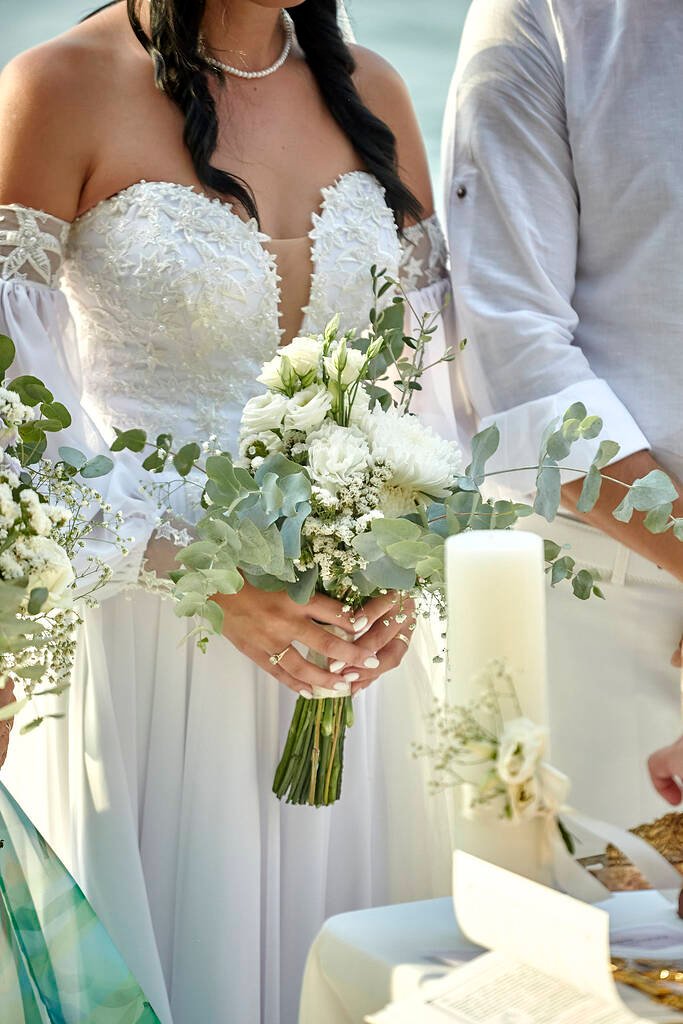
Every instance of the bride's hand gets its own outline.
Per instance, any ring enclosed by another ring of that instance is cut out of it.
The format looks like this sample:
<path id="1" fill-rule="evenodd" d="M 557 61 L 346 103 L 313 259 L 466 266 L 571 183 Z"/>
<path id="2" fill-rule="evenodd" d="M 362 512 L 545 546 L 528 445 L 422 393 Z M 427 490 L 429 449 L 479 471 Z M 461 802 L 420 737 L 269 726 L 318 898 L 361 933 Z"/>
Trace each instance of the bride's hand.
<path id="1" fill-rule="evenodd" d="M 380 673 L 380 657 L 377 653 L 384 646 L 386 627 L 375 633 L 377 622 L 392 606 L 390 597 L 373 600 L 355 615 L 344 613 L 342 604 L 326 596 L 316 594 L 306 606 L 298 605 L 284 592 L 273 593 L 260 590 L 245 582 L 243 589 L 236 595 L 217 595 L 213 598 L 225 612 L 223 633 L 234 645 L 257 665 L 296 692 L 305 696 L 312 694 L 312 685 L 334 690 L 347 675 L 349 684 L 368 679 L 365 685 Z M 295 641 L 328 658 L 332 672 L 311 664 L 292 645 Z M 348 634 L 348 640 L 338 638 L 327 631 L 323 624 L 340 627 Z M 354 641 L 354 637 L 364 629 L 366 634 Z M 280 655 L 280 660 L 275 665 L 270 658 Z"/>
<path id="2" fill-rule="evenodd" d="M 0 768 L 4 764 L 7 754 L 11 730 L 13 725 L 13 720 L 8 720 L 0 721 Z M 14 691 L 11 682 L 0 688 L 0 708 L 6 706 L 14 701 Z"/>

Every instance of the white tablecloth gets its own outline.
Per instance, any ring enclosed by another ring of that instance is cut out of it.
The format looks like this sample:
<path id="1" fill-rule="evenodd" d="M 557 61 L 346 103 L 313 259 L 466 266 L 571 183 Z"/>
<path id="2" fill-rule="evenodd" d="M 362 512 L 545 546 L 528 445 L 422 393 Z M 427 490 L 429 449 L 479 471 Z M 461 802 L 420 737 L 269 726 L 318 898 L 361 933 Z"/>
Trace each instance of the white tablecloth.
<path id="1" fill-rule="evenodd" d="M 433 957 L 439 953 L 457 954 L 464 960 L 476 954 L 477 950 L 462 935 L 455 920 L 452 900 L 438 899 L 348 913 L 330 919 L 321 931 L 310 952 L 303 984 L 299 1024 L 362 1024 L 365 1016 L 381 1009 L 389 1002 L 404 997 L 428 980 L 437 978 L 448 970 Z M 634 990 L 620 986 L 621 999 L 638 1015 L 657 1022 L 683 1021 L 683 1015 L 654 1003 Z M 605 906 L 614 922 L 625 924 L 634 907 L 646 906 L 651 893 L 625 893 L 613 897 Z"/>

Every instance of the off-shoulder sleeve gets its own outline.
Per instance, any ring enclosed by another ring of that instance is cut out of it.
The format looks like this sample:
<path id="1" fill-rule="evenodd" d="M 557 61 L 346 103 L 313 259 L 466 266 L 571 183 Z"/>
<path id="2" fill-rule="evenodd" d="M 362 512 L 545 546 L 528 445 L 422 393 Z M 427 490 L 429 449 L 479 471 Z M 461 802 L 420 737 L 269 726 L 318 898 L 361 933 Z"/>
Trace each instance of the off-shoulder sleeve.
<path id="1" fill-rule="evenodd" d="M 19 206 L 0 206 L 0 332 L 14 340 L 17 356 L 11 372 L 13 376 L 31 374 L 41 379 L 72 414 L 72 425 L 58 434 L 48 455 L 56 456 L 56 447 L 66 445 L 79 449 L 90 457 L 108 452 L 108 444 L 83 408 L 80 363 L 74 326 L 65 295 L 59 289 L 58 284 L 70 227 L 68 223 L 44 213 Z M 113 547 L 95 521 L 93 533 L 81 557 L 97 556 L 105 560 L 112 568 L 112 579 L 99 596 L 109 596 L 117 589 L 137 580 L 146 547 L 157 521 L 157 511 L 152 501 L 141 490 L 141 469 L 128 452 L 116 456 L 114 469 L 110 475 L 92 481 L 95 487 L 114 510 L 122 513 L 125 523 L 123 534 L 130 539 L 127 556 Z"/>
<path id="2" fill-rule="evenodd" d="M 402 252 L 400 267 L 400 282 L 408 298 L 406 333 L 415 333 L 420 318 L 427 314 L 439 313 L 437 330 L 428 346 L 428 364 L 442 357 L 449 347 L 458 348 L 446 241 L 437 216 L 433 216 L 406 228 L 403 233 Z M 411 408 L 440 435 L 452 440 L 465 439 L 471 435 L 471 410 L 462 381 L 457 354 L 454 362 L 442 364 L 427 372 L 421 381 L 423 390 L 415 395 Z"/>

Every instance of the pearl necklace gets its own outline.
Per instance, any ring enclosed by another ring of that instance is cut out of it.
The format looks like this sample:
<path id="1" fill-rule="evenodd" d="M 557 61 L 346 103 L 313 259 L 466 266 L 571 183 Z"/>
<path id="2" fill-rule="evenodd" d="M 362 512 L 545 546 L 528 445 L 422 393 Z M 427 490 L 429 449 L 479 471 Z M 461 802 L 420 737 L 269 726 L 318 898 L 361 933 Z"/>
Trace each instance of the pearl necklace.
<path id="1" fill-rule="evenodd" d="M 283 50 L 279 57 L 270 67 L 257 71 L 248 71 L 223 63 L 208 54 L 204 39 L 200 36 L 199 43 L 199 52 L 206 62 L 216 69 L 233 76 L 245 79 L 260 79 L 270 76 L 281 68 L 289 57 L 292 47 L 294 35 L 294 26 L 290 15 L 283 9 L 280 14 L 285 34 L 285 42 Z"/>

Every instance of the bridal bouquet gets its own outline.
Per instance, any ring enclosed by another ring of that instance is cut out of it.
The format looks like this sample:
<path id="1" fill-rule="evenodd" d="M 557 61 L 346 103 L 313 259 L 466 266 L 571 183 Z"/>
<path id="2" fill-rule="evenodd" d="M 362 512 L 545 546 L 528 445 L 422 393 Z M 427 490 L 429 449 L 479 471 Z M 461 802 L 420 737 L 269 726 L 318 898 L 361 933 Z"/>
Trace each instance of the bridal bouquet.
<path id="1" fill-rule="evenodd" d="M 151 450 L 143 464 L 153 474 L 173 468 L 182 479 L 199 485 L 201 511 L 194 541 L 177 555 L 180 568 L 173 576 L 178 616 L 196 617 L 200 646 L 223 627 L 223 612 L 212 596 L 238 593 L 245 580 L 265 590 L 286 590 L 295 601 L 306 604 L 317 590 L 338 599 L 351 615 L 375 594 L 395 593 L 398 619 L 408 598 L 428 598 L 444 603 L 444 539 L 463 530 L 506 529 L 535 511 L 551 522 L 560 507 L 561 469 L 577 440 L 599 438 L 603 423 L 578 402 L 544 433 L 537 468 L 537 492 L 533 505 L 507 500 L 489 501 L 482 495 L 487 463 L 500 443 L 495 425 L 473 438 L 471 462 L 466 468 L 457 446 L 438 437 L 410 412 L 411 400 L 429 366 L 425 357 L 440 314 L 420 318 L 416 336 L 404 335 L 405 302 L 396 284 L 372 267 L 375 301 L 365 333 L 341 332 L 338 317 L 320 335 L 296 338 L 263 367 L 259 380 L 265 390 L 244 406 L 237 458 L 193 441 L 174 451 L 172 436 L 163 432 L 151 443 L 143 429 L 120 431 L 112 449 Z M 294 803 L 322 805 L 336 801 L 341 793 L 345 731 L 354 718 L 349 690 L 317 691 L 315 701 L 299 698 L 273 788 L 277 796 Z M 627 522 L 635 511 L 646 512 L 645 526 L 657 532 L 672 529 L 683 541 L 683 522 L 671 513 L 677 491 L 665 473 L 655 472 L 629 486 L 614 516 Z M 567 580 L 578 598 L 602 597 L 596 578 L 550 542 L 546 544 L 547 569 L 554 585 Z M 579 509 L 588 513 L 597 502 L 608 463 L 614 459 L 620 446 L 603 439 L 584 482 Z M 380 301 L 390 288 L 396 294 L 382 311 Z"/>
<path id="2" fill-rule="evenodd" d="M 68 684 L 75 647 L 75 629 L 80 620 L 73 604 L 73 589 L 77 582 L 91 593 L 108 578 L 109 570 L 102 560 L 92 560 L 77 576 L 72 563 L 91 528 L 93 504 L 106 518 L 110 511 L 86 481 L 109 473 L 113 464 L 106 455 L 89 460 L 73 448 L 60 448 L 60 460 L 54 463 L 45 457 L 48 433 L 57 433 L 72 423 L 69 412 L 36 377 L 24 376 L 8 381 L 3 379 L 14 361 L 15 349 L 10 339 L 0 335 L 0 568 L 0 688 L 18 679 L 24 695 L 0 709 L 0 721 L 9 720 L 30 701 L 42 696 L 61 694 Z M 35 716 L 21 731 L 32 729 L 49 717 L 63 717 L 53 712 Z M 110 528 L 114 543 L 121 543 L 118 518 L 112 517 Z"/>

